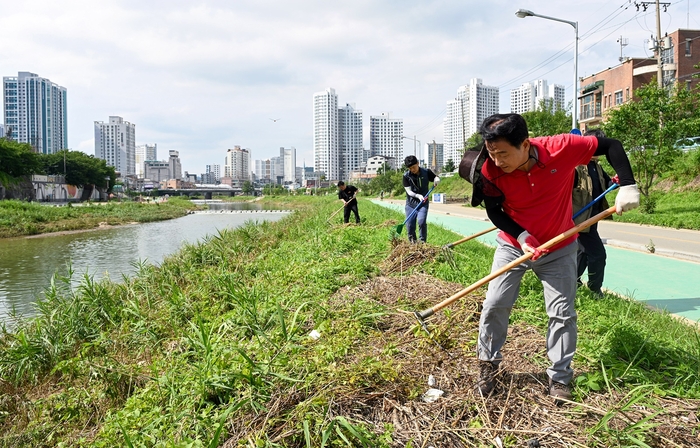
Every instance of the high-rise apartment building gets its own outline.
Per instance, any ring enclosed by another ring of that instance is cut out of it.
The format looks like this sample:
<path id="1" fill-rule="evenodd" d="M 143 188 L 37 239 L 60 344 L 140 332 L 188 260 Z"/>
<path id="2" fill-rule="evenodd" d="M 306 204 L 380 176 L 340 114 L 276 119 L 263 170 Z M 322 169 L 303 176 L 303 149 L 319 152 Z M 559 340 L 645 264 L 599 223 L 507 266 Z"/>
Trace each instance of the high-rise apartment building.
<path id="1" fill-rule="evenodd" d="M 438 173 L 440 172 L 445 164 L 444 161 L 444 144 L 432 142 L 427 144 L 427 159 L 425 162 L 425 166 L 431 169 L 433 172 Z"/>
<path id="2" fill-rule="evenodd" d="M 144 163 L 147 161 L 157 161 L 157 144 L 145 144 L 136 146 L 135 151 L 135 173 L 138 178 L 145 178 L 145 167 Z"/>
<path id="3" fill-rule="evenodd" d="M 68 147 L 67 130 L 67 90 L 45 78 L 41 78 L 36 74 L 28 72 L 19 72 L 17 77 L 3 77 L 4 124 L 12 140 L 30 144 L 36 152 L 47 154 L 55 153 Z"/>
<path id="4" fill-rule="evenodd" d="M 234 149 L 228 149 L 225 159 L 224 172 L 224 177 L 232 178 L 232 181 L 240 183 L 250 180 L 250 153 L 248 149 L 243 149 L 239 146 L 234 146 Z"/>
<path id="5" fill-rule="evenodd" d="M 377 116 L 370 116 L 370 148 L 371 156 L 383 156 L 396 159 L 398 161 L 403 161 L 404 156 L 403 151 L 403 119 L 391 118 L 390 112 L 385 112 Z"/>
<path id="6" fill-rule="evenodd" d="M 112 166 L 123 176 L 131 175 L 135 175 L 135 124 L 123 120 L 123 118 L 118 116 L 109 116 L 109 122 L 94 121 L 95 145 L 95 156 L 106 161 L 107 165 Z"/>
<path id="7" fill-rule="evenodd" d="M 458 89 L 457 97 L 453 100 L 447 102 L 446 116 L 443 123 L 444 127 L 444 162 L 451 160 L 458 165 L 465 149 L 465 143 L 471 136 L 477 132 L 484 119 L 499 112 L 499 91 L 498 87 L 483 85 L 482 80 L 478 78 L 473 78 L 468 85 L 463 86 Z"/>
<path id="8" fill-rule="evenodd" d="M 173 150 L 169 150 L 169 161 L 168 159 L 170 170 L 170 179 L 182 179 L 182 169 L 181 162 L 179 156 L 179 151 Z"/>
<path id="9" fill-rule="evenodd" d="M 208 179 L 212 179 L 212 181 L 204 183 L 215 183 L 221 180 L 221 166 L 218 164 L 211 164 L 205 166 L 205 170 Z"/>
<path id="10" fill-rule="evenodd" d="M 551 105 L 553 111 L 565 110 L 565 87 L 562 85 L 554 84 L 548 85 L 547 80 L 540 79 L 535 81 L 522 84 L 519 88 L 511 90 L 510 99 L 510 107 L 511 113 L 516 113 L 521 114 L 526 112 L 538 110 L 543 102 L 547 106 Z"/>
<path id="11" fill-rule="evenodd" d="M 296 173 L 296 151 L 295 147 L 288 148 L 280 147 L 280 158 L 282 158 L 283 172 L 283 182 L 288 183 L 294 183 L 297 178 Z"/>
<path id="12" fill-rule="evenodd" d="M 314 167 L 315 171 L 324 173 L 327 179 L 332 180 L 340 179 L 340 159 L 338 137 L 338 97 L 333 88 L 329 88 L 324 91 L 313 94 L 313 141 Z"/>
<path id="13" fill-rule="evenodd" d="M 340 179 L 348 180 L 351 172 L 359 170 L 366 161 L 363 157 L 364 156 L 363 145 L 363 115 L 361 110 L 355 110 L 355 103 L 346 103 L 346 105 L 338 109 L 339 148 L 340 162 Z"/>

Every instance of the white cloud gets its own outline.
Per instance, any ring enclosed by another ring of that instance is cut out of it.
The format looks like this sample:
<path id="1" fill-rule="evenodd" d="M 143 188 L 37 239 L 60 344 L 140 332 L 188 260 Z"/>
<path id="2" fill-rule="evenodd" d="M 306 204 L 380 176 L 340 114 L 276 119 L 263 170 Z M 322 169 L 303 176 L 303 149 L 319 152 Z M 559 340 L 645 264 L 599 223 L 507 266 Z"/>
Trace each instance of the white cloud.
<path id="1" fill-rule="evenodd" d="M 653 11 L 640 13 L 627 1 L 550 2 L 539 0 L 477 2 L 473 0 L 327 2 L 319 0 L 277 1 L 124 1 L 101 3 L 73 0 L 61 2 L 30 0 L 0 9 L 0 41 L 8 43 L 0 49 L 0 75 L 13 76 L 19 71 L 32 71 L 68 89 L 69 147 L 92 154 L 93 121 L 105 121 L 114 114 L 136 124 L 137 143 L 157 143 L 162 157 L 170 149 L 180 150 L 184 170 L 201 174 L 206 164 L 223 162 L 226 150 L 236 144 L 251 149 L 254 160 L 277 155 L 280 147 L 297 147 L 299 163 L 311 164 L 311 101 L 313 93 L 333 86 L 341 103 L 352 103 L 368 117 L 388 110 L 404 120 L 405 133 L 424 142 L 443 139 L 440 115 L 461 85 L 476 77 L 501 88 L 501 109 L 507 110 L 510 89 L 537 77 L 567 86 L 570 99 L 573 74 L 573 27 L 539 18 L 517 19 L 513 12 L 522 7 L 545 15 L 579 21 L 580 43 L 579 76 L 587 75 L 617 64 L 621 49 L 615 40 L 622 35 L 630 40 L 623 54 L 631 56 L 648 56 L 645 43 L 655 26 Z M 700 5 L 677 1 L 662 16 L 663 32 L 683 28 L 700 28 Z M 404 140 L 405 148 L 412 151 L 413 141 Z M 560 51 L 560 57 L 542 63 Z M 598 32 L 589 32 L 600 24 Z"/>

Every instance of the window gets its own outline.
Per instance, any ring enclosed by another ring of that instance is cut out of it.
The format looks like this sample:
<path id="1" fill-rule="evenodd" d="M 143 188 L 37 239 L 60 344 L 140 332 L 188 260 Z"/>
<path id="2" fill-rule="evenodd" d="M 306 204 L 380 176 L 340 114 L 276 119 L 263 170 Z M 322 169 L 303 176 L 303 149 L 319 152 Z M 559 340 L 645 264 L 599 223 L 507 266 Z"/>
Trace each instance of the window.
<path id="1" fill-rule="evenodd" d="M 614 93 L 615 97 L 615 105 L 620 105 L 623 103 L 623 99 L 622 92 L 621 90 Z"/>
<path id="2" fill-rule="evenodd" d="M 627 88 L 626 89 L 625 95 L 625 99 L 627 102 L 630 98 L 630 91 L 629 87 Z"/>
<path id="3" fill-rule="evenodd" d="M 686 38 L 685 47 L 685 56 L 687 57 L 691 57 L 691 44 L 692 40 L 690 38 Z"/>

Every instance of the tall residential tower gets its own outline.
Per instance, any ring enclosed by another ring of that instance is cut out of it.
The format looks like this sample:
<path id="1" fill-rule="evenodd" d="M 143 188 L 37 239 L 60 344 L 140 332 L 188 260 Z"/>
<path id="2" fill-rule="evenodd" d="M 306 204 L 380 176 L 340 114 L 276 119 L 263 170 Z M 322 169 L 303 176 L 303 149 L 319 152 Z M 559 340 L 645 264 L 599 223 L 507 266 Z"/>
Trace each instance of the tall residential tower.
<path id="1" fill-rule="evenodd" d="M 511 113 L 516 113 L 521 114 L 525 112 L 534 111 L 538 109 L 543 102 L 548 107 L 551 105 L 553 112 L 565 109 L 565 87 L 562 85 L 554 84 L 548 85 L 547 80 L 540 79 L 535 81 L 522 84 L 519 88 L 511 90 L 510 99 L 510 105 Z"/>
<path id="2" fill-rule="evenodd" d="M 465 149 L 466 141 L 477 132 L 484 119 L 499 112 L 499 91 L 498 87 L 483 85 L 482 80 L 478 78 L 472 78 L 470 83 L 459 88 L 456 99 L 447 102 L 447 112 L 443 123 L 444 127 L 444 163 L 451 159 L 457 167 Z"/>
<path id="3" fill-rule="evenodd" d="M 400 167 L 403 161 L 403 119 L 396 118 L 392 118 L 390 112 L 385 112 L 377 116 L 370 116 L 370 148 L 371 156 L 381 156 L 393 158 L 396 162 L 396 166 Z"/>
<path id="4" fill-rule="evenodd" d="M 314 171 L 325 173 L 326 179 L 335 180 L 340 178 L 340 159 L 338 139 L 338 98 L 333 88 L 329 88 L 324 91 L 313 94 L 313 139 Z"/>
<path id="5" fill-rule="evenodd" d="M 3 77 L 3 88 L 4 122 L 6 132 L 10 131 L 10 138 L 18 142 L 30 144 L 37 153 L 50 154 L 68 148 L 67 133 L 67 90 L 45 78 L 41 78 L 36 74 L 28 72 L 19 72 L 17 77 Z"/>
<path id="6" fill-rule="evenodd" d="M 135 124 L 123 120 L 123 118 L 118 116 L 110 116 L 108 124 L 98 120 L 94 122 L 95 148 L 95 156 L 106 161 L 107 165 L 112 166 L 123 176 L 132 175 L 136 174 L 135 163 Z"/>

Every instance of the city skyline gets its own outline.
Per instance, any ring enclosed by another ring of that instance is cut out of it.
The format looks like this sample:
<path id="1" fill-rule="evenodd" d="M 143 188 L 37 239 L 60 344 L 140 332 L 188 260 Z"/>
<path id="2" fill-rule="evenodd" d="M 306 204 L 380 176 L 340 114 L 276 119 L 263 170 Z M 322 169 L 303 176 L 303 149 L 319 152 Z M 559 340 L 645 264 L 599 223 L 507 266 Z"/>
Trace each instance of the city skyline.
<path id="1" fill-rule="evenodd" d="M 648 38 L 655 33 L 655 6 L 639 11 L 629 2 L 588 1 L 576 7 L 537 0 L 514 3 L 505 1 L 483 2 L 449 0 L 433 7 L 417 1 L 376 3 L 360 1 L 345 5 L 305 1 L 271 6 L 264 2 L 244 5 L 215 0 L 201 5 L 173 2 L 123 2 L 91 8 L 84 2 L 72 1 L 60 3 L 37 1 L 14 4 L 0 14 L 0 38 L 13 43 L 1 49 L 0 72 L 5 77 L 27 70 L 68 89 L 68 148 L 94 154 L 93 122 L 117 115 L 138 126 L 136 145 L 156 141 L 163 151 L 178 150 L 185 172 L 204 174 L 206 164 L 223 164 L 225 151 L 238 145 L 249 149 L 255 159 L 273 158 L 282 146 L 297 148 L 297 165 L 313 165 L 312 128 L 309 99 L 313 93 L 332 86 L 368 116 L 389 110 L 404 121 L 404 133 L 425 143 L 434 140 L 441 143 L 445 104 L 459 87 L 476 78 L 500 90 L 500 112 L 508 112 L 510 90 L 537 78 L 565 86 L 567 104 L 572 100 L 573 27 L 534 17 L 519 19 L 513 13 L 522 7 L 543 15 L 579 22 L 579 77 L 584 77 L 618 64 L 619 56 L 650 57 Z M 680 0 L 661 12 L 662 34 L 681 28 L 700 29 L 700 4 Z M 369 120 L 363 120 L 363 147 L 369 148 Z M 623 50 L 616 41 L 622 36 L 630 42 Z M 413 143 L 405 140 L 404 150 L 412 153 Z"/>

